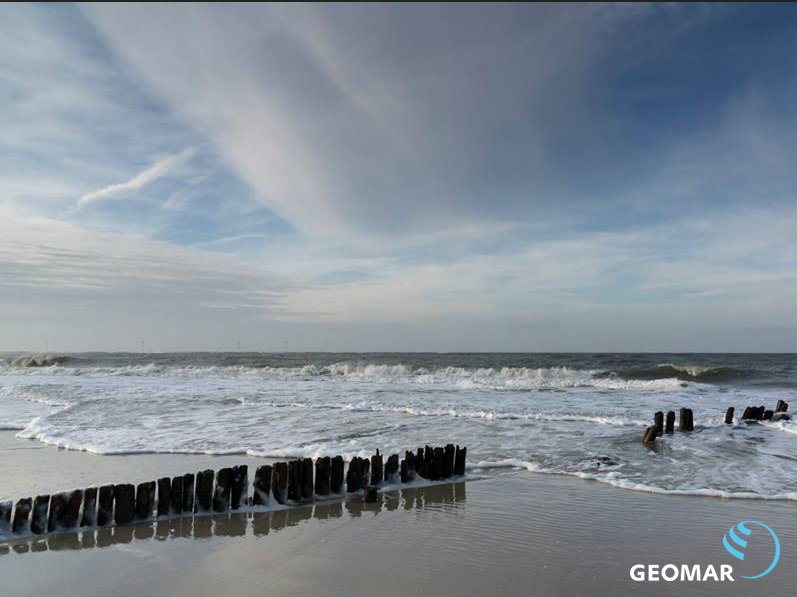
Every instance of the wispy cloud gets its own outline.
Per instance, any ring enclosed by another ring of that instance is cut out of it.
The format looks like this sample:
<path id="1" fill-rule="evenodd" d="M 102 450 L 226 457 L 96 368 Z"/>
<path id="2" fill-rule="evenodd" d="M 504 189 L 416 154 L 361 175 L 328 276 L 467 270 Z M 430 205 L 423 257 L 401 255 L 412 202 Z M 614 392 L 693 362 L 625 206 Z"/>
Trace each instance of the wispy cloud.
<path id="1" fill-rule="evenodd" d="M 175 154 L 163 158 L 157 161 L 125 182 L 112 184 L 84 195 L 78 200 L 77 207 L 83 207 L 90 203 L 117 195 L 137 191 L 164 176 L 177 167 L 193 158 L 199 152 L 197 147 L 189 147 Z"/>

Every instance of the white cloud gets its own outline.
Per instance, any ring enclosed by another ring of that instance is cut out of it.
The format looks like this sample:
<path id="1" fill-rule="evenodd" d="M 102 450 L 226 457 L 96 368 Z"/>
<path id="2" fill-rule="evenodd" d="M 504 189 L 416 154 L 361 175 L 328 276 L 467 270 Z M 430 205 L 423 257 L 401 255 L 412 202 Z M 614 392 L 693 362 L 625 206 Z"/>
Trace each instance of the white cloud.
<path id="1" fill-rule="evenodd" d="M 199 150 L 195 147 L 189 147 L 175 154 L 162 158 L 127 181 L 120 183 L 112 184 L 84 195 L 78 200 L 77 207 L 83 207 L 90 203 L 124 193 L 136 191 L 166 175 L 175 168 L 193 158 Z"/>

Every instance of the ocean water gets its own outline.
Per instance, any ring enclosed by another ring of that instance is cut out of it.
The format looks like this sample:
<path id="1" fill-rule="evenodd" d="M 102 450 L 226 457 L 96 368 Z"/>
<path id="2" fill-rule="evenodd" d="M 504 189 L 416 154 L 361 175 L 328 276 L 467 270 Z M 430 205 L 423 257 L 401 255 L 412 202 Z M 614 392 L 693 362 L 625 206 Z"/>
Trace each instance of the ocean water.
<path id="1" fill-rule="evenodd" d="M 469 469 L 488 474 L 497 467 L 518 467 L 535 473 L 576 475 L 628 489 L 715 496 L 797 500 L 797 421 L 750 423 L 737 420 L 746 405 L 765 405 L 771 409 L 783 398 L 797 412 L 797 355 L 651 354 L 198 353 L 160 354 L 83 353 L 68 355 L 0 355 L 0 429 L 16 429 L 18 437 L 97 454 L 152 453 L 246 454 L 265 457 L 368 456 L 376 449 L 389 453 L 431 444 L 455 443 L 468 446 Z M 666 435 L 651 449 L 641 443 L 641 435 L 656 411 L 678 410 L 683 406 L 694 410 L 695 432 Z M 738 418 L 732 426 L 723 424 L 725 409 L 734 405 Z"/>

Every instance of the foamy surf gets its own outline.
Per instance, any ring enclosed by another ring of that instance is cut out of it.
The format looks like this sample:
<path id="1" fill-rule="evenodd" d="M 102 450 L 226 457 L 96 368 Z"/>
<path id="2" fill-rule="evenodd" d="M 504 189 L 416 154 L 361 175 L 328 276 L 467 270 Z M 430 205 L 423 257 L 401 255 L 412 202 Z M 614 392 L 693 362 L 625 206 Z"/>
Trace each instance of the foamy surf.
<path id="1" fill-rule="evenodd" d="M 779 361 L 772 377 L 782 386 L 760 385 L 764 376 L 758 362 L 699 363 L 691 355 L 684 365 L 672 364 L 660 355 L 398 355 L 205 355 L 72 355 L 63 363 L 26 367 L 0 364 L 0 424 L 24 438 L 58 447 L 103 455 L 168 453 L 175 454 L 244 455 L 267 458 L 292 458 L 343 455 L 345 459 L 371 454 L 375 448 L 390 452 L 430 442 L 467 444 L 473 462 L 516 464 L 526 471 L 594 479 L 623 489 L 713 496 L 788 499 L 797 489 L 797 446 L 792 422 L 724 425 L 725 408 L 790 401 L 782 388 L 794 381 L 777 377 L 790 366 Z M 685 405 L 694 410 L 696 431 L 659 438 L 654 452 L 641 445 L 640 434 L 656 410 L 677 410 Z M 743 371 L 756 370 L 755 384 L 725 383 L 694 381 L 728 368 Z M 629 370 L 653 372 L 632 377 Z"/>

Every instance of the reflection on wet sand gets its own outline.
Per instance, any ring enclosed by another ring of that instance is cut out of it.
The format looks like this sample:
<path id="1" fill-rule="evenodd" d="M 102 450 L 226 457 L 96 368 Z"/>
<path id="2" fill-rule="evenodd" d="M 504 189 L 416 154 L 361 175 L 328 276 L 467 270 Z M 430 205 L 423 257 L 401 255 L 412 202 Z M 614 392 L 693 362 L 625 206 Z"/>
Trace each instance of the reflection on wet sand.
<path id="1" fill-rule="evenodd" d="M 344 517 L 344 513 L 350 517 L 377 515 L 384 511 L 407 510 L 429 510 L 452 511 L 462 506 L 465 500 L 465 482 L 428 487 L 412 488 L 384 492 L 375 503 L 366 503 L 357 497 L 352 497 L 344 501 L 327 501 L 280 510 L 203 515 L 191 517 L 162 519 L 141 523 L 16 540 L 0 546 L 0 555 L 11 553 L 21 554 L 35 552 L 100 548 L 137 541 L 187 539 L 208 539 L 214 537 L 240 537 L 252 533 L 256 538 L 294 526 L 311 519 L 322 521 Z"/>

